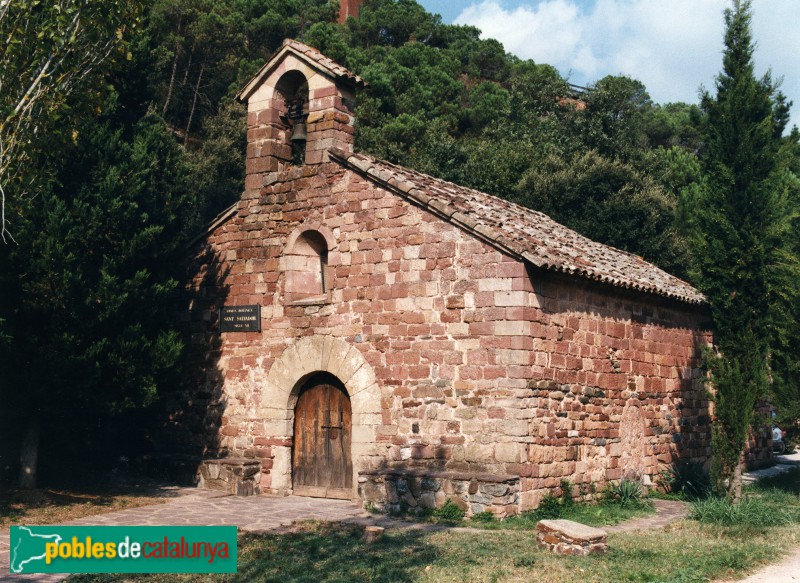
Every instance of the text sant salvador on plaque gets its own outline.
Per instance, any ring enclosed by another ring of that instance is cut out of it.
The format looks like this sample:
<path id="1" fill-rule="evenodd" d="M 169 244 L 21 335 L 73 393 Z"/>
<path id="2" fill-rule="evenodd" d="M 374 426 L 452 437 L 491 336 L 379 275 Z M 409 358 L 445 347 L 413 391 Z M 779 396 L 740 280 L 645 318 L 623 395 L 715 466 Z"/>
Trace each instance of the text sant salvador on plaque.
<path id="1" fill-rule="evenodd" d="M 226 306 L 219 308 L 219 332 L 259 332 L 261 323 L 260 310 L 260 305 L 243 305 L 239 306 Z"/>

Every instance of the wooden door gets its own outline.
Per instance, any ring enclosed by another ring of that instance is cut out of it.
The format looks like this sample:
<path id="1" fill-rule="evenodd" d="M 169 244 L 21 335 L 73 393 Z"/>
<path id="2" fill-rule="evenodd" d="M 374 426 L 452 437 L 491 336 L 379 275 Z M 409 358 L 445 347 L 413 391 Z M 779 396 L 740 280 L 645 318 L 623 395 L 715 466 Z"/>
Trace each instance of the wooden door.
<path id="1" fill-rule="evenodd" d="M 334 379 L 321 378 L 306 386 L 300 393 L 295 411 L 293 462 L 293 491 L 295 495 L 347 499 L 352 498 L 351 423 L 351 407 L 349 397 Z"/>

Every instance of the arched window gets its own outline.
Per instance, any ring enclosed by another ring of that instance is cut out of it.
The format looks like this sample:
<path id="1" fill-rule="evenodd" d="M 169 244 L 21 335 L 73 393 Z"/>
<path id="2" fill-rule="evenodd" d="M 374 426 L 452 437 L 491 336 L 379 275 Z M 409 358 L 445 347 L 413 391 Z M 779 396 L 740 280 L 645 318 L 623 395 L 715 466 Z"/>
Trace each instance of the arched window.
<path id="1" fill-rule="evenodd" d="M 318 230 L 306 230 L 301 233 L 288 246 L 284 257 L 285 287 L 285 296 L 287 303 L 306 303 L 327 302 L 329 298 L 328 267 L 328 243 L 326 239 Z"/>

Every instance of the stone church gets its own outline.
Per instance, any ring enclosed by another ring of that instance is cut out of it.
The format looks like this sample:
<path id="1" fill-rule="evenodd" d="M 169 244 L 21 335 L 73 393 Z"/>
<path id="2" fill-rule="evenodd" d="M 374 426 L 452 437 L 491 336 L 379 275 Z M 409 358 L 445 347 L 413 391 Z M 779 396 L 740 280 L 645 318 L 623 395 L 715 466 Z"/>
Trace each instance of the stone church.
<path id="1" fill-rule="evenodd" d="M 433 507 L 451 499 L 470 514 L 489 510 L 501 516 L 532 508 L 565 477 L 585 492 L 623 478 L 654 482 L 662 470 L 677 460 L 705 461 L 710 453 L 709 406 L 698 366 L 699 348 L 712 340 L 703 296 L 687 283 L 628 253 L 591 241 L 540 213 L 498 198 L 354 152 L 354 102 L 365 81 L 310 47 L 289 39 L 238 95 L 247 108 L 246 186 L 240 201 L 221 215 L 193 243 L 187 315 L 194 348 L 205 356 L 196 400 L 204 402 L 204 459 L 199 471 L 201 486 L 238 492 L 358 499 L 388 508 Z"/>

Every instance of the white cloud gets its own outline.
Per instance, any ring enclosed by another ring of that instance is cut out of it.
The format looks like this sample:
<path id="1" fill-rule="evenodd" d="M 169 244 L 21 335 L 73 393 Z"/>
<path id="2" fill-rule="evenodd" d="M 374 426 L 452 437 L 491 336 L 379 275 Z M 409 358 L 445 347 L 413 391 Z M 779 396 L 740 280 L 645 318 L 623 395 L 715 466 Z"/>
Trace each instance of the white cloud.
<path id="1" fill-rule="evenodd" d="M 700 85 L 713 89 L 714 77 L 721 69 L 723 10 L 731 4 L 726 0 L 554 0 L 514 2 L 518 7 L 509 7 L 510 0 L 487 0 L 467 6 L 456 19 L 456 23 L 475 25 L 483 31 L 483 36 L 499 39 L 508 51 L 521 57 L 554 65 L 573 82 L 581 84 L 593 82 L 606 75 L 628 75 L 642 81 L 655 101 L 663 103 L 674 101 L 696 102 Z M 756 63 L 759 75 L 771 67 L 775 75 L 784 77 L 783 92 L 797 103 L 793 110 L 793 123 L 800 125 L 800 36 L 793 30 L 800 21 L 800 0 L 753 0 L 753 36 L 757 40 Z"/>

